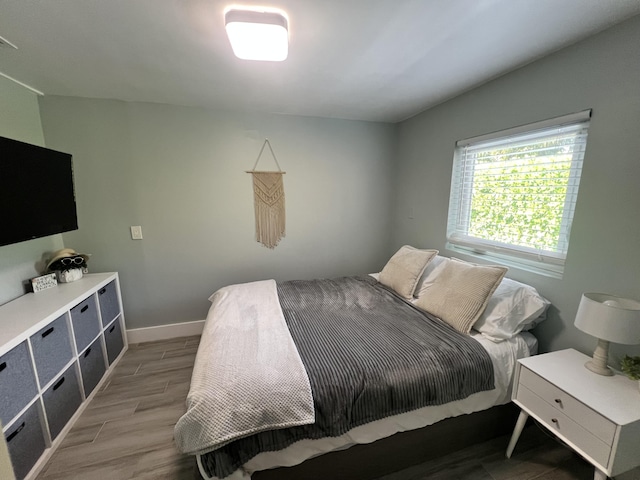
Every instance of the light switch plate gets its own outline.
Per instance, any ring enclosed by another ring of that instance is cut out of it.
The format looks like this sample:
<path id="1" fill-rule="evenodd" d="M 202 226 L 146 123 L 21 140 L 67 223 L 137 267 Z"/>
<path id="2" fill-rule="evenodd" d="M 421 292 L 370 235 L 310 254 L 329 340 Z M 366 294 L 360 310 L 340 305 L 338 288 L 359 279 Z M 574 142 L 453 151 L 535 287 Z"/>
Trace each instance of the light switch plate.
<path id="1" fill-rule="evenodd" d="M 141 226 L 132 226 L 130 227 L 131 231 L 131 238 L 135 240 L 139 240 L 143 239 L 142 228 Z"/>

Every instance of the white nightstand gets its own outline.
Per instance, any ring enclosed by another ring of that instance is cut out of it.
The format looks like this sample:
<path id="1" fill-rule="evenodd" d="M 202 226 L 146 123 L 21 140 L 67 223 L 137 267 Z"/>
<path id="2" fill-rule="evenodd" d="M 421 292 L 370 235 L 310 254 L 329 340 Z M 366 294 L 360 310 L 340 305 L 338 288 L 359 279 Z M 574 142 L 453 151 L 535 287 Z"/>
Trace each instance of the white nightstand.
<path id="1" fill-rule="evenodd" d="M 594 480 L 604 480 L 608 476 L 614 476 L 640 466 L 640 394 L 637 383 L 620 374 L 610 377 L 600 376 L 586 369 L 583 364 L 591 358 L 571 349 L 520 359 L 517 367 L 512 400 L 522 409 L 505 455 L 510 457 L 527 420 L 530 415 L 595 466 Z"/>

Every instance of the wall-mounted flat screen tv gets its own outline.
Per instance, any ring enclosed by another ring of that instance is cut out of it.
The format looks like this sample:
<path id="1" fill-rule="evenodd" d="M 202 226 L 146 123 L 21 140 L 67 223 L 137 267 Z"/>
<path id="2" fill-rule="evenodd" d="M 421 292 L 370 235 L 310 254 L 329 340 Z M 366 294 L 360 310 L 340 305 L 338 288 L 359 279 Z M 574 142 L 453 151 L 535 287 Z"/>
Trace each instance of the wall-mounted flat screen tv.
<path id="1" fill-rule="evenodd" d="M 0 136 L 0 246 L 11 244 L 78 229 L 73 175 L 72 155 L 6 138 Z"/>

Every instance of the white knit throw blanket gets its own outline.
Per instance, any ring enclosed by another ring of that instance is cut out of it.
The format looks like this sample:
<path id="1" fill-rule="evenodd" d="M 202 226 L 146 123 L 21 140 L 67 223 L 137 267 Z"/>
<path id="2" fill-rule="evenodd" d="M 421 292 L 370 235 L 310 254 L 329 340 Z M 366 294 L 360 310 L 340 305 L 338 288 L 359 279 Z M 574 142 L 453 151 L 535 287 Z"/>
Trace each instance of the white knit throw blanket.
<path id="1" fill-rule="evenodd" d="M 255 222 L 256 228 L 256 240 L 268 248 L 272 249 L 276 247 L 281 239 L 285 236 L 285 225 L 286 221 L 285 208 L 285 198 L 283 180 L 283 172 L 256 172 L 252 172 L 254 192 Z"/>
<path id="2" fill-rule="evenodd" d="M 190 390 L 186 401 L 187 411 L 175 425 L 175 441 L 180 451 L 190 454 L 200 454 L 220 447 L 235 440 L 263 431 L 309 424 L 315 421 L 314 403 L 308 376 L 289 331 L 279 303 L 275 280 L 266 280 L 222 288 L 210 297 L 212 304 L 205 325 L 195 362 Z"/>

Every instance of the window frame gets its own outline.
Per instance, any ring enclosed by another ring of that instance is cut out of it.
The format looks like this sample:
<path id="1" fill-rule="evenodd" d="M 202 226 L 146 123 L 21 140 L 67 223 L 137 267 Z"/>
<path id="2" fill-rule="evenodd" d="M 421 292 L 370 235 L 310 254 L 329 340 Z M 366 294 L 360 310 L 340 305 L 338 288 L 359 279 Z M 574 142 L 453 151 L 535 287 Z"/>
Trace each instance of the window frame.
<path id="1" fill-rule="evenodd" d="M 447 224 L 447 248 L 478 257 L 490 257 L 494 261 L 532 271 L 558 277 L 562 275 L 569 245 L 570 233 L 576 206 L 582 168 L 591 116 L 591 109 L 466 139 L 456 142 L 454 154 Z M 470 147 L 476 148 L 484 146 L 497 149 L 514 145 L 516 139 L 530 135 L 544 134 L 539 141 L 559 134 L 564 130 L 576 130 L 576 145 L 583 147 L 574 152 L 569 169 L 558 243 L 560 247 L 557 251 L 537 249 L 469 235 L 473 189 L 463 189 L 473 184 L 476 165 L 466 157 L 466 149 Z"/>

